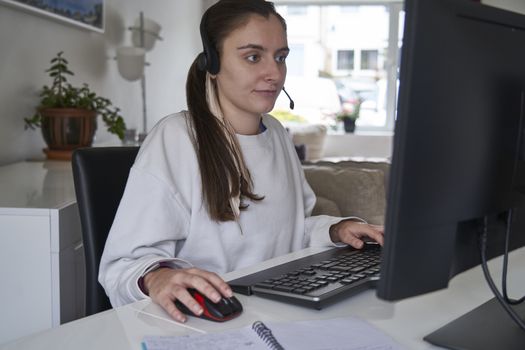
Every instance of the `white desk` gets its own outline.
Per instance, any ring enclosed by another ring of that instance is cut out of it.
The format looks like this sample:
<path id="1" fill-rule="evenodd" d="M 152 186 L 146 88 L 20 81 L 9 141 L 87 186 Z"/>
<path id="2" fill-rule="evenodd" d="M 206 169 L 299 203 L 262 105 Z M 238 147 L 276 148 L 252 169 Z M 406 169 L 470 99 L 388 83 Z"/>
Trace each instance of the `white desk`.
<path id="1" fill-rule="evenodd" d="M 142 301 L 65 324 L 51 330 L 23 338 L 6 345 L 0 349 L 36 349 L 41 350 L 50 349 L 137 349 L 141 349 L 140 343 L 144 335 L 179 335 L 195 333 L 213 332 L 241 327 L 251 324 L 254 320 L 274 321 L 331 318 L 341 316 L 355 316 L 366 320 L 387 333 L 408 349 L 436 349 L 422 340 L 423 336 L 488 300 L 493 296 L 486 285 L 480 268 L 476 267 L 457 276 L 452 281 L 448 289 L 393 303 L 386 302 L 378 299 L 373 291 L 368 291 L 319 311 L 289 305 L 253 296 L 237 295 L 245 310 L 239 318 L 223 323 L 214 323 L 189 316 L 187 324 L 180 324 L 173 321 L 156 305 L 147 300 Z M 523 280 L 523 268 L 525 264 L 525 247 L 511 254 L 509 276 L 509 285 L 511 294 L 522 294 L 525 290 L 525 280 Z M 307 249 L 257 265 L 261 267 L 270 265 L 318 251 L 313 249 Z M 500 258 L 490 262 L 494 278 L 500 278 Z M 233 279 L 245 273 L 258 270 L 254 268 L 235 272 L 225 275 L 225 279 Z M 23 310 L 19 316 L 24 318 L 31 317 L 31 311 Z"/>

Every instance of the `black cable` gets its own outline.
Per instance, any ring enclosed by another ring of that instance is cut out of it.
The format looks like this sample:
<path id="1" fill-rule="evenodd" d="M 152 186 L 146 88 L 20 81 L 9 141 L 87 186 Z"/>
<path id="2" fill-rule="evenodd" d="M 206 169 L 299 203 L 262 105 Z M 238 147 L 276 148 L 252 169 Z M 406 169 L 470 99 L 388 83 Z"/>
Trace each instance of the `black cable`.
<path id="1" fill-rule="evenodd" d="M 486 280 L 490 288 L 498 301 L 504 309 L 514 321 L 521 329 L 525 331 L 525 323 L 520 317 L 505 300 L 497 288 L 490 274 L 487 263 L 486 254 L 487 239 L 488 225 L 488 216 L 484 216 L 484 223 L 482 232 L 479 237 L 480 241 L 480 253 L 482 262 L 481 266 Z"/>
<path id="2" fill-rule="evenodd" d="M 505 241 L 505 249 L 503 259 L 502 283 L 502 293 L 505 300 L 508 304 L 512 305 L 516 305 L 520 304 L 525 300 L 525 296 L 517 300 L 509 298 L 507 291 L 507 282 L 508 260 L 509 244 L 512 219 L 513 209 L 509 209 L 507 217 Z"/>

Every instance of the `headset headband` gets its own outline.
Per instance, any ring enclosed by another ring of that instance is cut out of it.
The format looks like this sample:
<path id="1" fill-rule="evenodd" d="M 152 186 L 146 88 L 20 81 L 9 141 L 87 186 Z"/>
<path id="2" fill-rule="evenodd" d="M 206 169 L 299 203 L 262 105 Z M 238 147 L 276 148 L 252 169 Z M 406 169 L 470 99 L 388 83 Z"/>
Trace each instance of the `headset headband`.
<path id="1" fill-rule="evenodd" d="M 203 46 L 203 52 L 200 53 L 198 59 L 198 68 L 203 71 L 205 70 L 214 75 L 218 73 L 220 69 L 219 55 L 216 49 L 212 44 L 208 38 L 206 29 L 206 25 L 209 12 L 209 8 L 203 15 L 200 25 L 200 33 Z"/>

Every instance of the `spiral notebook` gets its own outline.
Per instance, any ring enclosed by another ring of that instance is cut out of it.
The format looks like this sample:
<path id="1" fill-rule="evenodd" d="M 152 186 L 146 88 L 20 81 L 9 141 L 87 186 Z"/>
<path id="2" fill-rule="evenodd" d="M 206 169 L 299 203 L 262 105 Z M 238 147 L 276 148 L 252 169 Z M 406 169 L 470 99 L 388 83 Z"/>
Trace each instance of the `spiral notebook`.
<path id="1" fill-rule="evenodd" d="M 201 335 L 181 336 L 147 336 L 143 338 L 142 346 L 144 350 L 166 350 L 170 349 L 185 350 L 209 349 L 226 350 L 234 349 L 245 350 L 288 350 L 292 349 L 311 350 L 324 350 L 328 349 L 339 350 L 399 350 L 403 348 L 390 337 L 365 321 L 351 317 L 323 320 L 288 322 L 279 322 L 264 323 L 260 321 L 255 322 L 250 326 L 235 330 Z"/>

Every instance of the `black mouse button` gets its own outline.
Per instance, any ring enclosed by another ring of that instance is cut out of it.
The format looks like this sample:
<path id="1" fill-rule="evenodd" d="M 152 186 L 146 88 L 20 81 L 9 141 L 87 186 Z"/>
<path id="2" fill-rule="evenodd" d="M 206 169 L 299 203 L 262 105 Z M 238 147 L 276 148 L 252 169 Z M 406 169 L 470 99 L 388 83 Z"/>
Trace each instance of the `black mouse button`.
<path id="1" fill-rule="evenodd" d="M 233 313 L 237 312 L 237 306 L 232 298 L 225 298 L 223 299 L 225 303 L 228 307 L 230 311 L 229 314 L 233 314 Z"/>
<path id="2" fill-rule="evenodd" d="M 208 299 L 206 301 L 208 304 L 208 308 L 212 314 L 217 317 L 222 318 L 226 317 L 232 313 L 232 308 L 226 303 L 224 298 L 222 298 L 219 302 L 215 303 Z"/>
<path id="3" fill-rule="evenodd" d="M 235 307 L 234 306 L 231 301 L 230 298 L 223 298 L 222 300 L 225 304 L 226 305 L 227 305 L 229 309 L 233 312 Z"/>
<path id="4" fill-rule="evenodd" d="M 238 299 L 234 296 L 231 297 L 227 299 L 230 303 L 234 312 L 239 312 L 243 311 L 243 309 L 242 305 Z"/>

